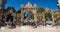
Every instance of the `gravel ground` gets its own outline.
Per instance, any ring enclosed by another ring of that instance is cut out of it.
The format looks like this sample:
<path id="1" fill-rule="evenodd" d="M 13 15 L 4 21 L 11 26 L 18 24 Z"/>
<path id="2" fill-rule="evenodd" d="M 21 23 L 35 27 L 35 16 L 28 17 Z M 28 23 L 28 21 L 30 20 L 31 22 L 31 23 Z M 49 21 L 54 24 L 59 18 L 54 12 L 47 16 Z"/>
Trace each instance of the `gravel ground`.
<path id="1" fill-rule="evenodd" d="M 0 32 L 60 32 L 60 30 L 59 26 L 55 27 L 53 27 L 48 25 L 46 26 L 39 26 L 36 28 L 35 28 L 31 26 L 19 26 L 21 27 L 18 26 L 14 29 L 10 29 L 6 27 L 2 27 L 0 30 Z"/>

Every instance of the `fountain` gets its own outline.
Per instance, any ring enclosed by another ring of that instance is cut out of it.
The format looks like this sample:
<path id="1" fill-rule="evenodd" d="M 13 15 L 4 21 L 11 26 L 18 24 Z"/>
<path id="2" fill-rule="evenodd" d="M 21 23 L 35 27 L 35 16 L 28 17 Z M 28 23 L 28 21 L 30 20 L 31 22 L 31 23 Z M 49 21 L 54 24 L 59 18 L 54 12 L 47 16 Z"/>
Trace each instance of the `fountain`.
<path id="1" fill-rule="evenodd" d="M 52 25 L 53 24 L 53 20 L 52 22 L 49 18 L 46 22 L 46 25 Z"/>
<path id="2" fill-rule="evenodd" d="M 27 17 L 24 21 L 25 24 L 28 25 L 34 25 L 34 20 L 29 17 Z"/>

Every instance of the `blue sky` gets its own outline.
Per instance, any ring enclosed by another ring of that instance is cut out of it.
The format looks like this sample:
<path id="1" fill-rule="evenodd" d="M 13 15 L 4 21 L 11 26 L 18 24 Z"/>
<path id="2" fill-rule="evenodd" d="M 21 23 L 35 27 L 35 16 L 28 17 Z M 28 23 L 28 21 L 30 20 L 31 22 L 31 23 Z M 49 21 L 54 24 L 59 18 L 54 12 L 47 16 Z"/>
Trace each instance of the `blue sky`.
<path id="1" fill-rule="evenodd" d="M 26 5 L 29 1 L 33 6 L 35 2 L 37 5 L 37 7 L 43 6 L 42 7 L 46 8 L 46 7 L 52 10 L 56 10 L 57 8 L 57 4 L 58 0 L 7 0 L 7 2 L 5 6 L 6 9 L 8 6 L 11 6 L 15 8 L 16 10 L 16 11 L 20 9 L 21 8 L 21 4 L 22 4 Z"/>

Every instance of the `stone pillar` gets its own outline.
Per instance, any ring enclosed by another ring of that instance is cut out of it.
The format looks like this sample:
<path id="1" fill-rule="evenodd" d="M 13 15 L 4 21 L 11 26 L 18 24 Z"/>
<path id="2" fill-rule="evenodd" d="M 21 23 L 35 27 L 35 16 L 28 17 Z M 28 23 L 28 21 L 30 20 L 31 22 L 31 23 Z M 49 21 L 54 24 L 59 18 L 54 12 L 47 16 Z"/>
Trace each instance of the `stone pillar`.
<path id="1" fill-rule="evenodd" d="M 34 16 L 35 28 L 36 28 L 38 24 L 37 23 L 37 14 L 35 9 L 34 11 Z"/>
<path id="2" fill-rule="evenodd" d="M 56 24 L 55 23 L 54 18 L 54 14 L 52 12 L 52 21 L 53 21 L 52 25 Z"/>
<path id="3" fill-rule="evenodd" d="M 37 17 L 35 13 L 34 16 L 34 21 L 37 22 Z"/>
<path id="4" fill-rule="evenodd" d="M 46 24 L 45 19 L 45 15 L 43 13 L 43 18 L 44 26 Z"/>
<path id="5" fill-rule="evenodd" d="M 34 18 L 35 24 L 37 21 L 37 14 L 35 10 L 34 11 Z"/>
<path id="6" fill-rule="evenodd" d="M 36 29 L 38 24 L 37 21 L 37 14 L 34 14 L 34 17 L 35 27 Z"/>
<path id="7" fill-rule="evenodd" d="M 16 24 L 18 23 L 14 23 L 17 21 L 16 20 L 14 15 L 13 19 L 13 23 Z"/>
<path id="8" fill-rule="evenodd" d="M 59 17 L 59 12 L 57 12 L 57 20 Z M 58 25 L 59 23 L 59 21 L 60 19 L 56 21 L 57 23 Z"/>
<path id="9" fill-rule="evenodd" d="M 21 19 L 21 21 L 22 23 L 24 19 L 23 10 L 21 10 L 21 17 L 20 15 Z"/>

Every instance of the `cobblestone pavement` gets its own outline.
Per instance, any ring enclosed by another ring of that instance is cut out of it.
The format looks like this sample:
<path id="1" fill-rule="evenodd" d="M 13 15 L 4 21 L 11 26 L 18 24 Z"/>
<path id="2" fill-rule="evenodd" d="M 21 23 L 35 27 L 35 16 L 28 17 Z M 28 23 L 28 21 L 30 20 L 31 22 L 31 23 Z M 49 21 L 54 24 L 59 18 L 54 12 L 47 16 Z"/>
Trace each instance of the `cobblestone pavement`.
<path id="1" fill-rule="evenodd" d="M 14 29 L 10 29 L 6 27 L 2 27 L 0 30 L 0 32 L 60 32 L 60 28 L 58 27 L 46 26 L 39 26 L 36 28 L 35 28 L 31 26 L 19 26 L 21 27 L 18 26 Z"/>

